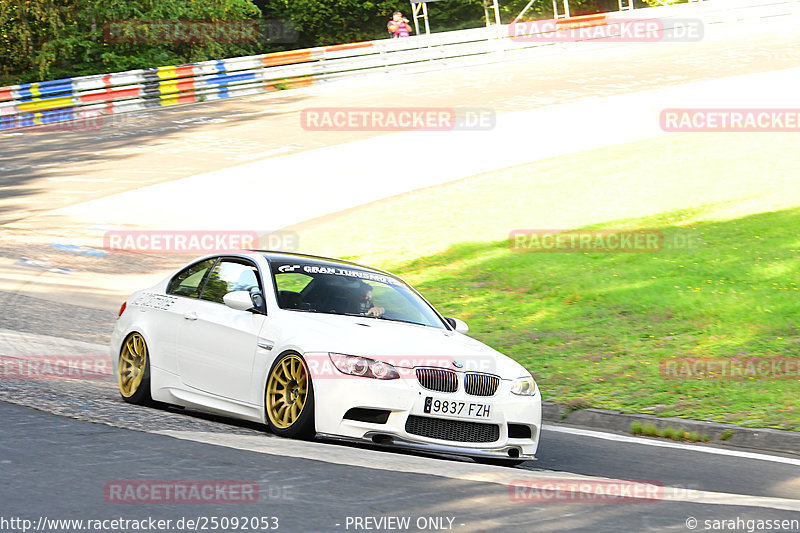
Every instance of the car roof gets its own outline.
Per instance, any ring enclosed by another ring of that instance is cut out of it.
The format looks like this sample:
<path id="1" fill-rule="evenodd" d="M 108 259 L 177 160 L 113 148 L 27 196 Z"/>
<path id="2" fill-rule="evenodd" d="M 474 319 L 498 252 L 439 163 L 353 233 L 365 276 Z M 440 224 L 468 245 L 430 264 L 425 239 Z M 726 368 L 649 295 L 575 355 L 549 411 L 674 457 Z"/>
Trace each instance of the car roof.
<path id="1" fill-rule="evenodd" d="M 311 262 L 322 265 L 346 265 L 373 272 L 387 275 L 399 279 L 395 274 L 379 269 L 350 261 L 339 259 L 312 255 L 281 251 L 253 249 L 249 251 L 263 256 L 269 261 L 296 261 Z"/>

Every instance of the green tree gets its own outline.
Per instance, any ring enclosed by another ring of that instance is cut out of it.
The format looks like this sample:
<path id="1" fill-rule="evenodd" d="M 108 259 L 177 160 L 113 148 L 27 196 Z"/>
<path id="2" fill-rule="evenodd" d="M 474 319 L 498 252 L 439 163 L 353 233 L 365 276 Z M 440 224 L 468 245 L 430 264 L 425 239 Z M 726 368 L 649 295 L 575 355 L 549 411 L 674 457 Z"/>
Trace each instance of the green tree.
<path id="1" fill-rule="evenodd" d="M 67 58 L 68 52 L 60 48 L 56 42 L 67 33 L 64 18 L 65 4 L 56 0 L 30 0 L 26 1 L 0 0 L 0 77 L 7 77 L 27 71 L 34 71 L 38 74 L 47 74 L 49 65 L 60 58 Z"/>
<path id="2" fill-rule="evenodd" d="M 118 22 L 173 21 L 221 21 L 254 20 L 260 18 L 260 10 L 249 0 L 218 0 L 212 3 L 190 0 L 27 0 L 0 0 L 0 46 L 3 52 L 3 62 L 0 68 L 0 75 L 13 76 L 14 82 L 40 80 L 55 76 L 71 76 L 159 66 L 258 53 L 261 48 L 260 42 L 229 43 L 206 40 L 198 42 L 133 42 L 121 42 L 117 39 L 109 39 L 108 24 Z"/>

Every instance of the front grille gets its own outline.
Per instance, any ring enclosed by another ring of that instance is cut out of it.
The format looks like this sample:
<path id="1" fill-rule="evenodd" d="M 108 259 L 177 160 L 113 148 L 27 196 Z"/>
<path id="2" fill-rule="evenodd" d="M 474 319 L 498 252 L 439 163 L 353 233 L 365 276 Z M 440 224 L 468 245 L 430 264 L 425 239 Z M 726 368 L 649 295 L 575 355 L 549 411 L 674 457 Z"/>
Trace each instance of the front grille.
<path id="1" fill-rule="evenodd" d="M 406 421 L 405 430 L 410 434 L 441 440 L 456 442 L 479 442 L 484 443 L 497 441 L 499 437 L 499 425 L 433 418 L 410 415 Z"/>
<path id="2" fill-rule="evenodd" d="M 458 389 L 458 379 L 456 373 L 450 370 L 431 368 L 417 368 L 416 373 L 418 381 L 423 388 L 434 391 L 452 393 Z"/>
<path id="3" fill-rule="evenodd" d="M 467 373 L 465 376 L 464 386 L 467 394 L 478 396 L 491 396 L 495 394 L 499 386 L 500 378 L 492 375 L 476 373 Z"/>

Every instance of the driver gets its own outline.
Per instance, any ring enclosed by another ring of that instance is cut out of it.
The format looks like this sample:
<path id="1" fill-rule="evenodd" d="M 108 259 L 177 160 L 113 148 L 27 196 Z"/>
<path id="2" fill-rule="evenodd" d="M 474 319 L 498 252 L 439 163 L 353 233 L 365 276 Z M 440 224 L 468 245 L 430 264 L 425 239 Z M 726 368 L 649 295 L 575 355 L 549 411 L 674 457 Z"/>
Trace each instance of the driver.
<path id="1" fill-rule="evenodd" d="M 382 307 L 375 307 L 372 300 L 372 287 L 362 281 L 359 286 L 360 297 L 359 302 L 360 308 L 360 312 L 366 316 L 379 317 L 385 313 L 385 309 Z"/>

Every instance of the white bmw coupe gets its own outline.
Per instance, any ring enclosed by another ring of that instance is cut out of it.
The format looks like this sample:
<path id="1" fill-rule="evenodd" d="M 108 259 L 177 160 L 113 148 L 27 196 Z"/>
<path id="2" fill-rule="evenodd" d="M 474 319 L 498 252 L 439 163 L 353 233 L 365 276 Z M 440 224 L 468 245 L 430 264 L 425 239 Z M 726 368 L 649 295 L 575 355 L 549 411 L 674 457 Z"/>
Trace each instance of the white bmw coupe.
<path id="1" fill-rule="evenodd" d="M 202 257 L 151 288 L 136 292 L 122 305 L 109 349 L 123 400 L 136 404 L 162 402 L 264 423 L 277 435 L 298 438 L 332 438 L 469 456 L 484 463 L 515 464 L 535 457 L 541 424 L 541 398 L 533 377 L 520 364 L 464 334 L 468 328 L 461 320 L 444 317 L 412 287 L 390 273 L 344 261 L 282 252 L 251 251 Z"/>

